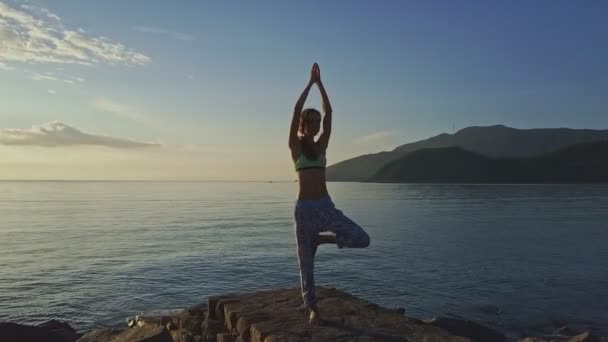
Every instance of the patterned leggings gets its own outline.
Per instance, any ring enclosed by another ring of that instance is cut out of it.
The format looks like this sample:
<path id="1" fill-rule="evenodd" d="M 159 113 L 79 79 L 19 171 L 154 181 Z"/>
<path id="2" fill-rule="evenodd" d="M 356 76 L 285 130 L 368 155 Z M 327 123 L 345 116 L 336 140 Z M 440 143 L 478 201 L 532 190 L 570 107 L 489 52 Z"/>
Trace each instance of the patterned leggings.
<path id="1" fill-rule="evenodd" d="M 308 308 L 316 302 L 314 280 L 314 258 L 317 247 L 316 242 L 321 232 L 330 232 L 335 234 L 336 243 L 339 248 L 347 247 L 350 248 L 364 248 L 368 246 L 370 242 L 370 237 L 362 228 L 343 214 L 342 211 L 337 209 L 329 197 L 325 197 L 318 200 L 299 200 L 296 204 L 294 215 L 301 283 L 302 295 L 305 307 Z"/>

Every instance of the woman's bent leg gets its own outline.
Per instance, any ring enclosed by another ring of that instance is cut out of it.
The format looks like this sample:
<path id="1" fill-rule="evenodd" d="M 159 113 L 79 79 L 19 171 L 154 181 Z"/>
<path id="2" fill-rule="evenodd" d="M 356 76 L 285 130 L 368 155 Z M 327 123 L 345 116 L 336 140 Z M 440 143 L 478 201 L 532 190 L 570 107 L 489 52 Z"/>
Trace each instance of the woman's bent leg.
<path id="1" fill-rule="evenodd" d="M 369 246 L 370 242 L 370 238 L 363 228 L 342 213 L 342 211 L 334 208 L 329 222 L 328 230 L 332 232 L 336 235 L 336 243 L 339 248 L 347 247 L 348 248 L 364 248 Z"/>

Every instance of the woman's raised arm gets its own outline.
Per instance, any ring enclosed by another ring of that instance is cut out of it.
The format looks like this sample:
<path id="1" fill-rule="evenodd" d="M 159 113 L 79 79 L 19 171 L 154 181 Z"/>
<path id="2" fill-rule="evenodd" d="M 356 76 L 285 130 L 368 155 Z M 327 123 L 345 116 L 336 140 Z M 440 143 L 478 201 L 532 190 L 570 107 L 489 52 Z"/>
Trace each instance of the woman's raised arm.
<path id="1" fill-rule="evenodd" d="M 308 84 L 303 91 L 295 105 L 290 128 L 289 141 L 289 148 L 293 150 L 295 148 L 299 146 L 298 136 L 297 136 L 299 125 L 300 115 L 301 113 L 311 87 L 314 85 L 318 78 L 318 66 L 315 62 L 311 71 L 311 76 Z"/>
<path id="2" fill-rule="evenodd" d="M 316 82 L 320 91 L 322 99 L 322 103 L 325 114 L 323 121 L 323 132 L 319 138 L 319 142 L 323 150 L 327 149 L 329 139 L 331 134 L 332 118 L 332 110 L 330 102 L 327 94 L 321 80 L 320 75 L 320 71 L 319 69 L 318 77 Z"/>

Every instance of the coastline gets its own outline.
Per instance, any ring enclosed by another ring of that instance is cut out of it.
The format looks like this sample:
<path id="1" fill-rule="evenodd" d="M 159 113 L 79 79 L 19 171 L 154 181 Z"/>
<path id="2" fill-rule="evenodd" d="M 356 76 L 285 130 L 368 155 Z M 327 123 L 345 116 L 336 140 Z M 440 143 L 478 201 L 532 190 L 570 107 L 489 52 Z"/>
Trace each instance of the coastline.
<path id="1" fill-rule="evenodd" d="M 93 329 L 86 332 L 77 332 L 66 323 L 52 321 L 36 326 L 28 326 L 15 323 L 0 323 L 0 341 L 100 342 L 104 341 L 129 342 L 140 341 L 192 342 L 213 341 L 221 342 L 338 341 L 401 341 L 424 342 L 436 341 L 463 342 L 500 342 L 504 341 L 543 342 L 573 341 L 584 342 L 606 342 L 608 338 L 596 335 L 593 331 L 577 332 L 565 326 L 547 335 L 532 337 L 523 336 L 515 338 L 506 336 L 501 332 L 467 320 L 445 317 L 422 320 L 408 316 L 406 309 L 388 309 L 334 288 L 318 287 L 319 300 L 318 304 L 324 323 L 319 326 L 309 326 L 306 308 L 302 307 L 299 288 L 278 289 L 210 296 L 207 301 L 167 315 L 155 316 L 136 316 L 127 319 L 123 327 Z"/>

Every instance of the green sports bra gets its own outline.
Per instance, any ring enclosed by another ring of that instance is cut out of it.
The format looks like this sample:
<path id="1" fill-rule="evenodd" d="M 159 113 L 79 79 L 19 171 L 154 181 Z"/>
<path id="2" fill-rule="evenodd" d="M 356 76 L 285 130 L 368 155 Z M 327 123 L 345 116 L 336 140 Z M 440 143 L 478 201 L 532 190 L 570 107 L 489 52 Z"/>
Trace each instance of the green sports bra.
<path id="1" fill-rule="evenodd" d="M 318 168 L 325 168 L 326 166 L 326 158 L 325 153 L 321 154 L 318 158 L 313 160 L 309 159 L 302 153 L 294 163 L 295 165 L 295 170 L 297 171 L 305 169 Z"/>

